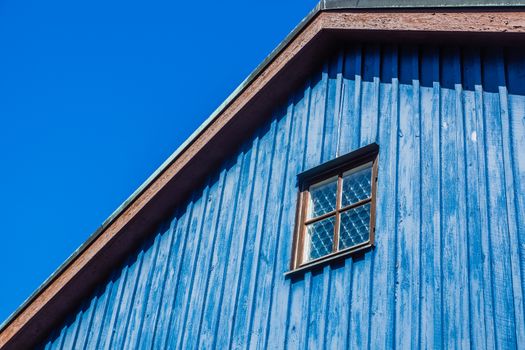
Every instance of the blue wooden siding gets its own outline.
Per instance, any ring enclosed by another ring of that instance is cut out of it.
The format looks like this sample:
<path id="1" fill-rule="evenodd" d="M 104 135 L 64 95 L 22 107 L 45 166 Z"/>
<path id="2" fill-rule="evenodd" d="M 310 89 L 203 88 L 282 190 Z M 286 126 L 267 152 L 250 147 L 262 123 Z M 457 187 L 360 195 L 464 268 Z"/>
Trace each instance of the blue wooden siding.
<path id="1" fill-rule="evenodd" d="M 186 205 L 180 207 L 122 267 L 116 268 L 111 278 L 44 343 L 45 349 L 148 349 L 243 348 L 336 349 L 483 348 L 514 349 L 525 342 L 524 294 L 525 277 L 525 52 L 519 50 L 358 45 L 347 48 L 331 59 L 268 120 L 201 188 L 196 190 Z M 288 269 L 297 196 L 296 177 L 297 173 L 373 142 L 380 144 L 376 245 L 375 249 L 336 266 L 329 266 L 294 281 L 282 277 Z"/>

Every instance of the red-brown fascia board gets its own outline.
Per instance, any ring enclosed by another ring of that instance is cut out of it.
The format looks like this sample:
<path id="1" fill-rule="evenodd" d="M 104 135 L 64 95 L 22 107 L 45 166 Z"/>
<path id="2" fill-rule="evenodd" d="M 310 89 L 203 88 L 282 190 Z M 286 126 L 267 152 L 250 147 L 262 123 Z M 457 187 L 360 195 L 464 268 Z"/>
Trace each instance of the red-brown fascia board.
<path id="1" fill-rule="evenodd" d="M 183 146 L 178 149 L 104 224 L 3 324 L 0 333 L 0 349 L 20 349 L 32 347 L 39 342 L 88 296 L 100 282 L 107 278 L 110 272 L 152 232 L 160 222 L 173 212 L 174 208 L 185 200 L 191 191 L 200 186 L 206 177 L 260 125 L 267 119 L 277 105 L 284 102 L 290 92 L 305 80 L 311 71 L 317 69 L 322 59 L 346 42 L 365 41 L 391 42 L 466 43 L 521 45 L 525 44 L 525 15 L 520 9 L 483 9 L 399 10 L 382 10 L 364 11 L 358 10 L 314 11 L 284 41 Z"/>

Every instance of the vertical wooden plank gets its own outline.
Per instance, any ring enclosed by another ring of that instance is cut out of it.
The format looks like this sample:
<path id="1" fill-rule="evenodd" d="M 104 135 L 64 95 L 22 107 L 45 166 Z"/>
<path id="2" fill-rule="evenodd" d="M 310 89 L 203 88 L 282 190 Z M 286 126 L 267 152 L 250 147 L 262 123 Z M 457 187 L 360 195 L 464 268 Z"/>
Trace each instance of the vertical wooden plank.
<path id="1" fill-rule="evenodd" d="M 332 143 L 328 141 L 335 134 L 330 121 L 334 118 L 326 118 L 327 104 L 327 97 L 329 89 L 329 66 L 328 62 L 323 65 L 321 75 L 316 78 L 315 83 L 312 89 L 312 94 L 310 105 L 309 126 L 307 132 L 307 150 L 306 169 L 316 166 L 324 162 L 330 155 L 325 151 L 330 150 L 330 146 L 325 150 L 323 146 L 326 144 L 331 145 Z M 322 348 L 324 344 L 325 320 L 326 305 L 329 291 L 330 268 L 328 266 L 318 273 L 308 275 L 306 282 L 311 283 L 310 290 L 310 295 L 309 308 L 307 309 L 308 317 L 302 322 L 308 322 L 308 330 L 304 335 L 309 348 Z"/>
<path id="2" fill-rule="evenodd" d="M 328 326 L 330 305 L 333 299 L 332 284 L 332 266 L 326 266 L 321 274 L 312 276 L 312 289 L 310 305 L 310 318 L 314 321 L 310 323 L 318 327 L 313 327 L 311 333 L 313 336 L 309 338 L 309 344 L 310 348 L 327 348 L 327 342 L 326 335 L 329 330 Z M 324 118 L 324 137 L 320 163 L 326 162 L 336 157 L 339 138 L 340 134 L 338 128 L 340 121 L 340 117 L 336 111 L 336 91 L 342 89 L 338 83 L 342 83 L 342 75 L 337 72 L 342 72 L 342 57 L 336 57 L 329 62 L 326 91 L 327 90 L 325 101 L 321 102 L 325 105 Z"/>
<path id="3" fill-rule="evenodd" d="M 86 306 L 84 302 L 82 306 L 77 312 L 73 321 L 70 322 L 65 329 L 60 347 L 60 349 L 69 349 L 73 348 L 78 332 L 82 318 L 85 317 L 86 311 Z"/>
<path id="4" fill-rule="evenodd" d="M 141 248 L 132 261 L 128 273 L 129 275 L 125 285 L 119 307 L 120 307 L 116 320 L 115 329 L 110 348 L 122 348 L 127 335 L 126 331 L 128 326 L 129 316 L 134 303 L 135 292 L 142 265 L 144 254 L 144 250 Z"/>
<path id="5" fill-rule="evenodd" d="M 326 266 L 325 268 L 312 276 L 312 288 L 309 313 L 311 321 L 308 342 L 310 349 L 326 349 L 326 337 L 328 318 L 329 304 L 333 297 L 331 289 L 331 266 Z"/>
<path id="6" fill-rule="evenodd" d="M 243 153 L 243 161 L 239 183 L 239 196 L 232 231 L 232 240 L 225 278 L 224 284 L 229 289 L 228 295 L 224 300 L 220 312 L 220 317 L 218 325 L 216 344 L 216 349 L 224 349 L 230 346 L 236 307 L 236 303 L 241 272 L 242 268 L 241 264 L 243 259 L 246 240 L 247 219 L 251 210 L 254 179 L 257 167 L 258 143 L 257 137 L 245 148 L 247 148 Z"/>
<path id="7" fill-rule="evenodd" d="M 290 290 L 290 297 L 287 318 L 287 333 L 285 339 L 285 348 L 290 349 L 304 349 L 306 346 L 306 339 L 308 322 L 303 320 L 308 318 L 311 273 L 306 273 L 301 279 L 291 281 Z M 305 170 L 306 159 L 307 139 L 308 131 L 310 127 L 309 122 L 309 110 L 311 95 L 311 84 L 310 82 L 304 93 L 304 97 L 296 103 L 294 113 L 294 119 L 303 121 L 304 129 L 298 128 L 300 139 L 304 140 L 302 152 L 302 157 L 300 157 L 300 171 Z"/>
<path id="8" fill-rule="evenodd" d="M 182 347 L 174 344 L 175 339 L 170 337 L 167 348 L 182 348 L 187 349 L 196 347 L 197 341 L 197 336 L 201 315 L 201 309 L 203 306 L 206 287 L 210 270 L 212 253 L 216 240 L 216 236 L 217 224 L 221 208 L 226 171 L 222 170 L 218 178 L 209 191 L 214 195 L 209 198 L 210 204 L 208 211 L 206 213 L 205 224 L 203 227 L 203 233 L 195 273 L 193 279 L 193 286 L 192 293 L 188 301 L 187 321 L 182 324 L 176 324 L 170 320 L 170 324 L 174 327 L 183 327 L 179 331 L 182 337 Z"/>
<path id="9" fill-rule="evenodd" d="M 335 139 L 332 141 L 335 148 L 334 150 L 336 158 L 342 154 L 339 153 L 340 149 L 341 139 L 341 130 L 343 114 L 345 93 L 346 88 L 344 75 L 345 71 L 345 61 L 346 57 L 344 48 L 341 48 L 337 55 L 337 64 L 334 71 L 335 79 L 335 90 L 333 98 L 334 99 L 333 108 L 334 120 L 336 131 Z"/>
<path id="10" fill-rule="evenodd" d="M 309 125 L 307 131 L 306 161 L 305 169 L 311 168 L 320 164 L 323 156 L 322 152 L 325 135 L 325 119 L 326 101 L 328 82 L 328 64 L 324 63 L 321 72 L 315 74 L 312 83 L 309 110 Z"/>
<path id="11" fill-rule="evenodd" d="M 308 332 L 308 322 L 303 321 L 309 313 L 310 289 L 311 282 L 306 280 L 311 278 L 311 273 L 307 272 L 302 279 L 292 281 L 290 297 L 290 304 L 288 312 L 288 330 L 285 349 L 307 349 L 305 332 Z"/>
<path id="12" fill-rule="evenodd" d="M 281 230 L 279 223 L 283 207 L 282 199 L 283 197 L 283 190 L 287 175 L 287 162 L 289 146 L 291 118 L 287 118 L 286 110 L 280 110 L 277 119 L 277 134 L 274 148 L 275 148 L 272 161 L 273 165 L 271 170 L 269 187 L 267 195 L 267 203 L 262 224 L 260 228 L 262 237 L 258 269 L 256 274 L 257 282 L 257 289 L 252 303 L 253 315 L 249 334 L 250 348 L 264 348 L 267 341 L 268 329 L 267 320 L 269 317 L 272 301 L 272 288 L 275 288 L 273 283 L 274 267 L 276 263 L 277 245 L 281 238 L 279 234 Z"/>
<path id="13" fill-rule="evenodd" d="M 88 333 L 92 326 L 92 324 L 96 307 L 99 302 L 99 298 L 100 286 L 95 292 L 95 294 L 89 302 L 89 304 L 85 306 L 86 308 L 79 323 L 78 329 L 73 343 L 70 348 L 75 349 L 83 349 L 85 344 Z"/>
<path id="14" fill-rule="evenodd" d="M 350 305 L 350 301 L 352 293 L 351 287 L 352 287 L 351 279 L 352 275 L 352 259 L 347 259 L 342 266 L 336 266 L 332 271 L 330 285 L 329 305 L 326 316 L 326 349 L 342 349 L 347 348 L 348 338 L 348 329 Z"/>
<path id="15" fill-rule="evenodd" d="M 217 236 L 212 258 L 210 275 L 204 303 L 202 313 L 200 329 L 198 333 L 199 343 L 199 348 L 213 348 L 215 343 L 221 305 L 224 294 L 228 292 L 229 288 L 224 286 L 224 276 L 230 253 L 232 234 L 232 224 L 240 191 L 238 187 L 239 186 L 240 170 L 242 167 L 243 157 L 242 152 L 233 165 L 225 164 L 228 168 L 225 180 L 224 191 L 221 208 L 221 213 L 217 227 Z"/>
<path id="16" fill-rule="evenodd" d="M 477 169 L 479 182 L 477 191 L 480 199 L 479 203 L 480 207 L 480 224 L 481 230 L 480 234 L 481 242 L 481 252 L 483 259 L 483 277 L 484 285 L 483 294 L 485 314 L 484 320 L 485 320 L 486 333 L 485 333 L 487 348 L 496 348 L 494 309 L 494 301 L 492 273 L 492 252 L 490 232 L 490 218 L 488 202 L 488 190 L 486 152 L 486 139 L 485 135 L 486 125 L 484 105 L 484 96 L 482 84 L 474 86 L 475 94 L 476 114 L 480 117 L 476 120 L 477 135 L 476 133 L 477 145 L 478 164 Z M 483 62 L 481 59 L 481 55 L 478 50 L 480 57 L 480 77 L 483 77 Z"/>
<path id="17" fill-rule="evenodd" d="M 437 61 L 433 66 L 433 75 L 437 76 L 437 80 L 433 81 L 433 91 L 436 107 L 435 105 L 437 117 L 433 117 L 432 130 L 432 136 L 433 140 L 432 147 L 432 152 L 435 156 L 432 166 L 433 173 L 435 178 L 434 183 L 436 187 L 436 195 L 434 203 L 435 207 L 433 219 L 433 224 L 434 230 L 433 235 L 433 239 L 435 243 L 433 251 L 434 259 L 434 286 L 435 284 L 434 298 L 436 307 L 433 319 L 434 321 L 434 346 L 439 347 L 443 347 L 443 281 L 442 277 L 443 271 L 443 224 L 443 216 L 441 211 L 442 195 L 443 191 L 441 179 L 442 175 L 441 159 L 442 155 L 441 148 L 441 137 L 442 133 L 441 128 L 442 124 L 441 105 L 440 66 L 441 66 L 440 57 L 436 57 Z M 436 55 L 441 53 L 438 49 Z"/>
<path id="18" fill-rule="evenodd" d="M 116 272 L 113 272 L 109 280 L 104 287 L 105 288 L 102 294 L 95 310 L 94 315 L 92 326 L 90 327 L 88 336 L 85 344 L 84 345 L 84 349 L 94 349 L 98 348 L 100 339 L 102 336 L 102 334 L 108 334 L 105 332 L 104 321 L 106 320 L 111 300 L 112 295 L 114 296 L 113 290 L 117 288 L 117 286 L 115 283 L 116 276 Z M 119 271 L 118 267 L 115 271 Z"/>
<path id="19" fill-rule="evenodd" d="M 420 143 L 419 75 L 418 74 L 419 60 L 417 47 L 402 47 L 400 53 L 399 120 L 398 139 L 399 145 L 398 186 L 398 197 L 397 201 L 398 213 L 398 229 L 397 252 L 398 275 L 397 282 L 396 325 L 396 348 L 414 348 L 418 346 L 420 336 L 419 332 L 420 264 L 420 232 L 421 228 L 420 207 Z"/>
<path id="20" fill-rule="evenodd" d="M 256 274 L 261 244 L 262 224 L 264 220 L 264 212 L 268 199 L 267 195 L 269 186 L 275 142 L 276 132 L 276 122 L 274 119 L 268 127 L 270 128 L 261 136 L 258 160 L 258 176 L 256 176 L 253 191 L 253 196 L 254 202 L 248 220 L 248 225 L 245 249 L 242 263 L 243 265 L 237 298 L 238 298 L 232 340 L 232 348 L 243 348 L 249 341 L 249 330 L 251 321 L 253 314 L 252 301 L 256 292 L 257 284 Z"/>
<path id="21" fill-rule="evenodd" d="M 167 274 L 168 261 L 171 251 L 173 235 L 173 231 L 169 229 L 169 224 L 165 224 L 161 227 L 158 239 L 160 239 L 157 256 L 154 263 L 153 274 L 151 278 L 150 295 L 148 298 L 141 327 L 139 339 L 138 348 L 150 348 L 153 344 L 155 336 L 157 332 L 158 323 L 157 323 L 160 310 L 165 289 L 165 285 Z"/>
<path id="22" fill-rule="evenodd" d="M 189 218 L 191 210 L 193 207 L 193 203 L 187 203 L 189 208 L 181 214 L 176 213 L 170 221 L 166 223 L 166 232 L 164 235 L 167 239 L 166 244 L 170 253 L 164 263 L 166 266 L 166 270 L 164 278 L 168 281 L 165 282 L 165 289 L 167 294 L 172 293 L 176 290 L 170 282 L 172 280 L 169 277 L 174 275 L 175 268 L 172 264 L 171 259 L 171 254 L 172 250 L 176 251 L 181 241 L 180 236 L 181 238 L 180 230 L 182 230 L 186 222 Z M 164 298 L 163 302 L 165 303 L 158 317 L 162 320 L 166 318 L 166 316 L 171 310 L 168 306 L 167 302 Z M 151 336 L 157 335 L 160 338 L 162 338 L 162 330 L 166 329 L 168 325 L 167 319 L 163 327 L 156 327 L 151 330 L 153 334 Z M 170 270 L 170 273 L 166 272 Z"/>
<path id="23" fill-rule="evenodd" d="M 74 341 L 78 332 L 79 323 L 83 313 L 82 308 L 86 307 L 83 303 L 78 309 L 75 313 L 71 314 L 65 321 L 61 328 L 57 330 L 51 338 L 49 346 L 52 349 L 64 349 L 65 346 L 69 346 L 70 348 Z"/>
<path id="24" fill-rule="evenodd" d="M 109 325 L 111 321 L 111 316 L 113 311 L 117 306 L 117 301 L 116 297 L 120 288 L 122 287 L 124 277 L 122 273 L 122 266 L 118 266 L 112 274 L 108 283 L 106 290 L 107 296 L 106 305 L 102 314 L 100 325 L 93 337 L 88 344 L 88 347 L 95 349 L 103 349 L 105 342 L 109 337 Z"/>
<path id="25" fill-rule="evenodd" d="M 188 212 L 181 214 L 175 213 L 174 216 L 166 225 L 167 226 L 165 235 L 167 238 L 167 242 L 169 253 L 165 262 L 166 267 L 166 271 L 164 275 L 165 283 L 164 281 L 163 298 L 161 298 L 161 303 L 164 307 L 160 308 L 158 317 L 157 324 L 162 326 L 157 326 L 153 328 L 153 333 L 152 337 L 155 337 L 159 339 L 163 339 L 163 333 L 168 327 L 168 318 L 172 308 L 165 307 L 169 301 L 170 301 L 169 296 L 173 294 L 176 290 L 173 286 L 172 278 L 174 274 L 175 268 L 172 264 L 171 260 L 173 255 L 172 251 L 177 249 L 180 244 L 180 235 L 177 237 L 178 227 L 184 225 L 184 220 L 188 218 L 189 214 Z"/>
<path id="26" fill-rule="evenodd" d="M 342 155 L 358 148 L 360 137 L 360 130 L 361 86 L 361 73 L 362 49 L 360 45 L 354 45 L 345 52 L 343 80 L 344 87 L 342 99 L 341 118 L 339 142 L 339 154 Z M 353 132 L 346 132 L 352 130 L 357 130 L 357 133 Z"/>
<path id="27" fill-rule="evenodd" d="M 510 131 L 510 159 L 509 161 L 512 165 L 512 172 L 514 183 L 513 187 L 508 191 L 514 191 L 514 199 L 512 208 L 515 212 L 516 228 L 516 236 L 513 240 L 513 245 L 518 252 L 519 260 L 518 265 L 514 260 L 513 265 L 517 264 L 520 268 L 519 272 L 520 274 L 522 293 L 525 288 L 525 157 L 523 151 L 525 148 L 525 50 L 522 48 L 508 48 L 506 57 L 508 98 L 509 129 Z M 517 340 L 518 344 L 525 342 L 522 337 L 524 331 L 523 320 L 517 320 L 518 338 Z M 525 306 L 521 305 L 521 313 L 524 313 Z M 516 308 L 520 307 L 516 304 Z"/>
<path id="28" fill-rule="evenodd" d="M 465 122 L 463 99 L 462 75 L 454 85 L 456 106 L 455 121 L 456 126 L 455 131 L 457 154 L 457 161 L 456 168 L 457 174 L 458 198 L 457 211 L 458 213 L 456 247 L 458 263 L 456 267 L 458 271 L 459 297 L 460 311 L 462 316 L 459 321 L 460 331 L 460 341 L 459 346 L 463 348 L 471 348 L 470 331 L 470 319 L 469 296 L 470 292 L 469 279 L 469 256 L 468 252 L 469 242 L 469 237 L 467 225 L 467 180 L 467 164 Z M 460 51 L 458 47 L 457 52 L 457 57 L 459 68 L 459 74 L 462 74 L 462 63 Z"/>
<path id="29" fill-rule="evenodd" d="M 145 251 L 141 270 L 138 278 L 132 307 L 130 311 L 128 324 L 126 332 L 126 338 L 124 342 L 124 348 L 136 348 L 140 340 L 142 324 L 144 321 L 144 314 L 151 288 L 151 280 L 155 266 L 155 262 L 158 252 L 159 247 L 160 235 L 157 234 L 145 244 L 144 251 Z"/>
<path id="30" fill-rule="evenodd" d="M 286 118 L 292 126 L 287 144 L 286 173 L 284 177 L 284 183 L 282 209 L 277 222 L 278 228 L 277 251 L 272 274 L 272 282 L 273 286 L 270 310 L 266 326 L 267 332 L 265 348 L 270 349 L 281 349 L 286 345 L 287 331 L 287 315 L 291 300 L 290 295 L 291 281 L 282 276 L 289 269 L 290 263 L 297 197 L 296 177 L 303 165 L 305 138 L 307 120 L 301 113 L 300 107 L 295 105 L 297 101 L 291 100 L 288 105 Z"/>
<path id="31" fill-rule="evenodd" d="M 326 104 L 326 99 L 328 80 L 328 64 L 324 63 L 321 72 L 315 74 L 311 84 L 311 94 L 308 109 L 308 124 L 306 138 L 306 157 L 304 165 L 306 169 L 319 165 L 323 155 L 324 131 Z M 321 315 L 325 304 L 322 299 L 323 276 L 315 277 L 309 271 L 305 276 L 304 280 L 305 284 L 302 296 L 302 301 L 303 309 L 301 317 L 300 343 L 302 347 L 308 346 L 312 347 L 317 345 L 317 341 L 322 341 L 324 329 L 324 317 L 315 318 L 310 311 L 310 306 L 313 302 L 319 307 L 318 314 Z"/>
<path id="32" fill-rule="evenodd" d="M 469 302 L 470 308 L 469 312 L 471 321 L 470 332 L 471 344 L 473 348 L 483 348 L 488 346 L 486 316 L 485 288 L 490 288 L 489 281 L 484 281 L 483 268 L 483 262 L 484 258 L 482 244 L 481 209 L 480 204 L 483 199 L 484 192 L 479 191 L 485 179 L 479 178 L 480 155 L 478 151 L 478 143 L 483 140 L 477 138 L 482 135 L 477 128 L 483 117 L 481 110 L 477 108 L 476 89 L 481 88 L 481 75 L 480 52 L 474 49 L 465 49 L 463 53 L 463 73 L 464 81 L 463 100 L 465 124 L 465 146 L 467 167 L 465 173 L 468 180 L 465 185 L 467 195 L 466 199 L 467 213 L 467 226 L 469 270 L 469 289 L 470 293 Z"/>
<path id="33" fill-rule="evenodd" d="M 434 119 L 439 119 L 439 51 L 433 47 L 421 47 L 420 74 L 420 106 L 421 128 L 421 155 L 425 154 L 421 159 L 421 196 L 428 199 L 421 201 L 421 295 L 420 326 L 421 330 L 420 343 L 422 348 L 432 349 L 436 347 L 436 334 L 440 324 L 435 322 L 439 308 L 434 306 L 442 301 L 434 291 L 441 286 L 435 282 L 440 279 L 436 277 L 435 260 L 436 251 L 435 247 L 440 245 L 439 235 L 435 235 L 435 231 L 439 232 L 439 213 L 439 207 L 435 205 L 439 202 L 439 189 L 436 185 L 436 174 L 439 174 L 439 150 L 434 148 L 436 143 L 433 137 L 437 136 L 433 131 Z"/>
<path id="34" fill-rule="evenodd" d="M 525 318 L 522 283 L 520 264 L 520 252 L 518 230 L 518 221 L 516 207 L 517 197 L 515 189 L 515 177 L 513 169 L 513 153 L 510 102 L 509 95 L 508 82 L 505 74 L 508 70 L 507 65 L 509 64 L 504 59 L 502 51 L 498 61 L 499 68 L 498 72 L 503 77 L 499 80 L 504 83 L 498 84 L 498 88 L 500 103 L 501 131 L 504 180 L 505 186 L 506 208 L 508 228 L 509 252 L 511 271 L 513 295 L 513 305 L 515 317 L 516 343 L 521 344 L 525 343 Z"/>
<path id="35" fill-rule="evenodd" d="M 103 330 L 99 342 L 99 348 L 104 349 L 109 349 L 114 335 L 117 318 L 120 309 L 120 305 L 128 277 L 129 268 L 132 256 L 124 264 L 119 275 L 112 292 L 109 305 L 103 325 Z"/>
<path id="36" fill-rule="evenodd" d="M 444 347 L 451 348 L 463 348 L 469 345 L 468 306 L 468 277 L 464 268 L 468 265 L 463 247 L 465 234 L 464 225 L 465 212 L 463 211 L 462 194 L 464 194 L 464 166 L 461 166 L 463 154 L 463 141 L 458 139 L 458 130 L 462 130 L 461 73 L 459 50 L 455 48 L 448 48 L 443 50 L 442 61 L 441 93 L 442 133 L 442 186 L 444 190 L 442 194 L 443 256 L 443 311 Z"/>
<path id="37" fill-rule="evenodd" d="M 368 251 L 359 256 L 353 258 L 350 312 L 350 334 L 349 347 L 366 348 L 369 346 L 370 296 L 370 286 L 372 267 L 373 251 Z M 379 96 L 380 56 L 380 51 L 378 46 L 374 45 L 365 45 L 363 50 L 362 59 L 362 75 L 360 103 L 361 105 L 360 110 L 359 121 L 360 129 L 358 134 L 351 135 L 358 141 L 359 148 L 377 140 Z"/>
<path id="38" fill-rule="evenodd" d="M 362 81 L 361 107 L 360 124 L 360 148 L 377 141 L 377 135 L 379 118 L 378 109 L 379 111 L 380 63 L 381 53 L 380 46 L 375 44 L 367 44 L 364 48 L 363 56 Z"/>
<path id="39" fill-rule="evenodd" d="M 170 294 L 169 305 L 171 306 L 169 309 L 169 317 L 166 327 L 167 336 L 163 341 L 164 347 L 171 347 L 172 345 L 171 340 L 175 339 L 174 335 L 178 332 L 181 334 L 187 325 L 176 322 L 180 314 L 180 310 L 175 307 L 180 294 L 185 292 L 180 283 L 183 265 L 188 249 L 187 250 L 188 243 L 193 241 L 191 234 L 194 222 L 199 220 L 198 214 L 195 212 L 196 204 L 199 203 L 201 198 L 197 198 L 197 194 L 195 192 L 192 199 L 188 216 L 183 225 L 177 225 L 177 227 L 181 226 L 181 230 L 177 229 L 175 234 L 178 244 L 174 247 L 178 248 L 172 251 L 170 260 L 173 270 L 170 269 L 170 280 L 174 293 Z M 165 345 L 167 341 L 169 345 Z"/>
<path id="40" fill-rule="evenodd" d="M 170 228 L 168 233 L 169 251 L 165 264 L 167 265 L 164 275 L 164 290 L 162 294 L 161 302 L 162 306 L 158 315 L 157 326 L 153 329 L 155 341 L 153 346 L 160 346 L 154 344 L 162 344 L 163 347 L 168 338 L 172 333 L 171 326 L 171 321 L 174 314 L 178 314 L 178 310 L 174 310 L 173 304 L 179 289 L 179 280 L 181 265 L 185 255 L 189 227 L 191 221 L 194 217 L 197 200 L 196 196 L 199 192 L 196 192 L 182 210 L 175 215 L 170 224 Z"/>
<path id="41" fill-rule="evenodd" d="M 339 143 L 338 144 L 338 154 L 340 155 L 348 153 L 358 148 L 360 144 L 361 126 L 362 84 L 362 67 L 364 66 L 363 49 L 361 45 L 354 45 L 346 51 L 344 59 L 343 78 L 343 87 Z M 327 346 L 339 344 L 345 349 L 349 346 L 351 327 L 350 322 L 351 308 L 351 304 L 353 293 L 353 259 L 347 259 L 342 267 L 334 270 L 332 280 L 331 305 L 332 303 L 335 312 L 340 307 L 340 312 L 339 316 L 329 316 L 328 321 L 329 334 L 327 337 L 328 342 Z"/>
<path id="42" fill-rule="evenodd" d="M 195 195 L 196 198 L 191 219 L 188 223 L 187 240 L 184 257 L 180 263 L 180 269 L 179 278 L 170 277 L 166 280 L 164 289 L 166 290 L 163 300 L 167 300 L 171 303 L 171 307 L 167 316 L 163 317 L 164 312 L 162 307 L 159 317 L 158 325 L 159 333 L 154 340 L 153 348 L 166 348 L 170 343 L 181 344 L 188 313 L 189 301 L 193 292 L 193 284 L 201 242 L 203 235 L 203 225 L 207 211 L 208 205 L 212 205 L 216 199 L 210 189 L 210 179 L 208 179 L 205 188 Z M 178 258 L 176 253 L 170 252 L 170 260 Z"/>
<path id="43" fill-rule="evenodd" d="M 298 283 L 298 287 L 303 289 L 302 298 L 298 298 L 302 303 L 301 305 L 302 309 L 300 314 L 299 323 L 299 349 L 303 349 L 308 348 L 309 344 L 308 342 L 310 331 L 310 310 L 312 290 L 312 273 L 313 272 L 309 271 L 305 274 L 302 285 Z"/>
<path id="44" fill-rule="evenodd" d="M 342 51 L 329 59 L 326 93 L 324 116 L 324 137 L 322 151 L 322 161 L 324 162 L 336 158 L 338 155 L 338 145 L 340 134 L 340 130 L 339 130 L 341 119 L 341 100 L 343 91 L 342 88 L 343 79 L 342 75 L 344 55 Z"/>
<path id="45" fill-rule="evenodd" d="M 378 142 L 380 146 L 379 157 L 377 191 L 376 232 L 376 239 L 374 253 L 374 263 L 372 271 L 372 287 L 370 317 L 370 349 L 393 349 L 395 311 L 394 307 L 395 265 L 396 255 L 395 251 L 396 243 L 396 209 L 397 193 L 397 178 L 396 174 L 397 164 L 398 106 L 399 83 L 398 76 L 398 51 L 396 46 L 389 46 L 384 48 L 381 60 L 381 72 L 379 118 L 379 133 Z"/>
<path id="46" fill-rule="evenodd" d="M 133 311 L 137 306 L 137 299 L 141 299 L 140 292 L 141 276 L 145 269 L 147 271 L 151 253 L 148 248 L 149 247 L 148 242 L 140 248 L 135 260 L 131 260 L 128 274 L 128 278 L 124 287 L 115 324 L 115 329 L 110 342 L 106 344 L 107 348 L 115 348 L 124 347 L 129 336 L 130 323 L 136 322 L 132 318 Z"/>
<path id="47" fill-rule="evenodd" d="M 334 266 L 330 268 L 330 282 L 327 310 L 325 313 L 326 335 L 326 341 L 325 348 L 330 349 L 346 348 L 349 302 L 349 290 L 351 273 L 346 268 L 345 264 L 351 264 L 351 259 L 347 259 L 341 266 Z M 346 128 L 349 124 L 348 121 L 343 121 L 343 117 L 348 117 L 348 111 L 344 111 L 344 104 L 343 97 L 348 95 L 347 89 L 349 84 L 354 84 L 354 80 L 347 80 L 348 73 L 343 65 L 347 59 L 343 51 L 338 56 L 337 68 L 336 69 L 337 74 L 335 84 L 336 90 L 334 108 L 334 115 L 338 122 L 338 130 L 332 138 L 337 137 L 337 143 L 335 151 L 335 155 L 341 155 L 340 147 L 341 143 L 341 138 L 346 139 L 356 139 L 357 127 Z M 333 155 L 333 152 L 328 153 Z"/>
<path id="48" fill-rule="evenodd" d="M 489 219 L 490 245 L 492 256 L 494 307 L 494 314 L 496 337 L 496 347 L 501 348 L 516 348 L 516 342 L 515 311 L 514 313 L 512 270 L 510 258 L 508 223 L 506 215 L 506 193 L 501 189 L 505 188 L 504 167 L 502 153 L 503 149 L 502 143 L 501 108 L 499 92 L 499 86 L 504 86 L 504 75 L 502 57 L 500 50 L 488 50 L 484 56 L 483 86 L 484 90 L 483 96 L 485 115 L 485 132 Z"/>

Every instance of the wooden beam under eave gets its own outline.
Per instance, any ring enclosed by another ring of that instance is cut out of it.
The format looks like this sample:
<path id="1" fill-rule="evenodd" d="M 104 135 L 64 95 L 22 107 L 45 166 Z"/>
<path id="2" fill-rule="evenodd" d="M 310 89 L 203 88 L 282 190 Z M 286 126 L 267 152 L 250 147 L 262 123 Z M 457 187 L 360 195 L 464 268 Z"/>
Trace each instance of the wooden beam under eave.
<path id="1" fill-rule="evenodd" d="M 320 25 L 325 29 L 380 31 L 429 32 L 484 33 L 525 33 L 525 11 L 489 11 L 485 9 L 475 10 L 467 10 L 449 9 L 440 11 L 432 10 L 390 10 L 370 12 L 359 11 L 345 12 L 325 12 L 321 14 Z"/>

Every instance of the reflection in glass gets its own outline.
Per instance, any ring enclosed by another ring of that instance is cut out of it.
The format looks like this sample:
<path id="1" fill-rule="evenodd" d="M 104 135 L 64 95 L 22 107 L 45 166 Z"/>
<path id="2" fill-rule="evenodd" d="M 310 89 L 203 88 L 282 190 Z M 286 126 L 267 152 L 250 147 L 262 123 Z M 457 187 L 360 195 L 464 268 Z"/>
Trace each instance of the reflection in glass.
<path id="1" fill-rule="evenodd" d="M 340 250 L 354 246 L 369 240 L 370 234 L 369 226 L 370 222 L 370 203 L 346 211 L 341 213 L 340 220 L 339 245 Z"/>
<path id="2" fill-rule="evenodd" d="M 308 260 L 313 260 L 328 254 L 332 252 L 333 244 L 334 233 L 335 217 L 332 217 L 318 221 L 307 226 L 307 233 L 308 245 L 307 243 L 308 250 L 306 256 Z"/>
<path id="3" fill-rule="evenodd" d="M 336 206 L 337 184 L 337 177 L 336 177 L 315 185 L 310 187 L 310 192 L 309 213 L 308 218 L 314 218 L 330 212 L 335 210 Z"/>
<path id="4" fill-rule="evenodd" d="M 343 174 L 342 197 L 342 208 L 347 206 L 358 202 L 371 196 L 371 186 L 372 168 L 371 164 L 359 170 L 350 172 L 346 174 Z"/>

